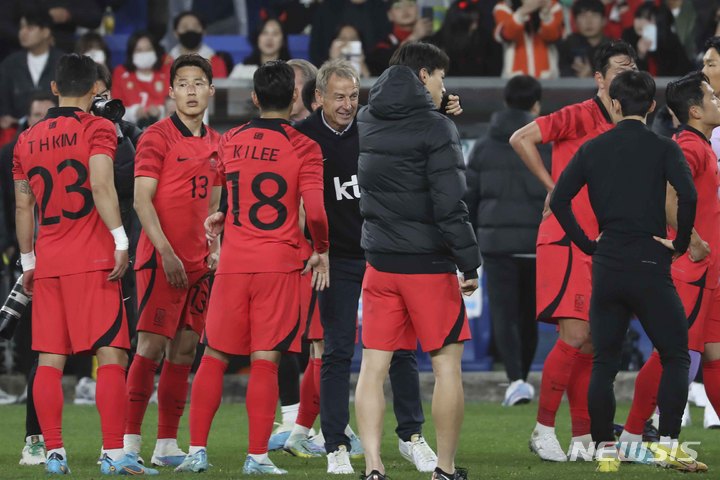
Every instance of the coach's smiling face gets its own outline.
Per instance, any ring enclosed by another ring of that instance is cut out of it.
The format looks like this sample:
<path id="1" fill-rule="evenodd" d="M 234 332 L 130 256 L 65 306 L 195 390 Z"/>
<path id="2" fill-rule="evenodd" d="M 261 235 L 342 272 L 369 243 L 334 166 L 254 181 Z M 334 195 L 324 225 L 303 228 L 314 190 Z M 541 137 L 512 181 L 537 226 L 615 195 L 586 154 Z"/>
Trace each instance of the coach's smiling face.
<path id="1" fill-rule="evenodd" d="M 322 103 L 323 112 L 325 119 L 331 127 L 337 131 L 344 131 L 352 122 L 358 109 L 359 90 L 359 86 L 355 79 L 343 77 L 333 73 L 328 80 L 326 91 L 324 92 L 317 91 L 319 99 Z"/>

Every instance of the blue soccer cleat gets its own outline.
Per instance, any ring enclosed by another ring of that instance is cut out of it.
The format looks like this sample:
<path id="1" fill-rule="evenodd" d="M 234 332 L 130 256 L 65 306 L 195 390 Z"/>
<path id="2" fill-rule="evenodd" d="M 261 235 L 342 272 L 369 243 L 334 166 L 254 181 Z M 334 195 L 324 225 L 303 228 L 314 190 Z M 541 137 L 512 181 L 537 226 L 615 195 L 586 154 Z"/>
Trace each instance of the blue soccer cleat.
<path id="1" fill-rule="evenodd" d="M 273 464 L 271 460 L 267 460 L 269 463 L 262 464 L 257 462 L 253 458 L 248 455 L 245 461 L 243 468 L 243 474 L 264 474 L 283 475 L 289 473 L 285 470 L 279 468 Z"/>
<path id="2" fill-rule="evenodd" d="M 52 453 L 47 460 L 45 469 L 47 474 L 54 474 L 65 475 L 71 473 L 66 459 L 58 453 Z"/>
<path id="3" fill-rule="evenodd" d="M 273 451 L 282 450 L 291 433 L 291 430 L 281 430 L 282 426 L 276 429 L 276 433 L 273 433 L 270 438 L 268 444 L 268 451 Z"/>
<path id="4" fill-rule="evenodd" d="M 364 450 L 360 438 L 354 433 L 349 437 L 350 441 L 350 450 L 349 454 L 351 459 L 360 459 L 364 457 Z"/>
<path id="5" fill-rule="evenodd" d="M 103 456 L 100 468 L 101 474 L 106 475 L 157 475 L 159 474 L 158 470 L 145 467 L 138 462 L 138 457 L 133 454 L 126 454 L 118 460 L 113 460 L 105 454 Z"/>
<path id="6" fill-rule="evenodd" d="M 175 472 L 189 472 L 198 473 L 207 471 L 210 466 L 208 462 L 207 452 L 204 448 L 193 454 L 188 454 L 183 461 L 179 464 L 175 470 Z"/>

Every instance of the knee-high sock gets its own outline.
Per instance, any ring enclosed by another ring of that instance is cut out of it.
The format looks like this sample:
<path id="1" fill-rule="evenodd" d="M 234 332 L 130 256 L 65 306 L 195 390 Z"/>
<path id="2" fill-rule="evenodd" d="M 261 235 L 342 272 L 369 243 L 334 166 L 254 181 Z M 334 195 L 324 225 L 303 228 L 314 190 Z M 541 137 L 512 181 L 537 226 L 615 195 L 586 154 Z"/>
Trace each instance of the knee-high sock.
<path id="1" fill-rule="evenodd" d="M 38 418 L 45 440 L 47 450 L 59 449 L 63 447 L 62 431 L 62 415 L 63 401 L 62 378 L 63 372 L 56 368 L 48 366 L 38 366 L 33 387 L 33 397 Z"/>
<path id="2" fill-rule="evenodd" d="M 126 369 L 117 364 L 103 365 L 97 369 L 96 404 L 100 416 L 103 444 L 103 448 L 106 450 L 123 449 L 123 436 L 125 429 L 125 412 L 127 401 L 127 391 L 125 382 L 126 374 Z"/>
<path id="3" fill-rule="evenodd" d="M 313 362 L 315 366 L 313 372 L 315 377 L 314 382 L 316 393 L 318 400 L 319 405 L 321 381 L 322 358 L 317 358 L 315 359 L 310 359 L 310 362 Z"/>
<path id="4" fill-rule="evenodd" d="M 563 341 L 558 339 L 545 361 L 542 378 L 537 418 L 537 422 L 543 425 L 551 427 L 555 425 L 555 417 L 560 405 L 564 393 L 567 389 L 569 381 L 576 359 L 579 349 L 573 347 Z"/>
<path id="5" fill-rule="evenodd" d="M 210 428 L 215 414 L 221 402 L 223 386 L 223 377 L 228 364 L 212 356 L 204 355 L 194 379 L 191 393 L 190 420 L 190 445 L 196 447 L 206 447 Z M 277 404 L 277 397 L 272 405 Z"/>
<path id="6" fill-rule="evenodd" d="M 140 435 L 142 423 L 148 404 L 151 395 L 153 391 L 155 374 L 159 364 L 136 353 L 133 359 L 127 379 L 127 393 L 126 420 L 125 433 L 130 434 Z"/>
<path id="7" fill-rule="evenodd" d="M 590 434 L 591 430 L 590 416 L 588 409 L 588 391 L 592 370 L 592 354 L 577 353 L 576 360 L 569 381 L 567 389 L 567 394 L 569 403 L 572 426 L 572 436 L 576 437 Z"/>
<path id="8" fill-rule="evenodd" d="M 296 420 L 296 424 L 307 428 L 311 428 L 315 421 L 319 413 L 319 399 L 318 390 L 315 384 L 315 372 L 316 364 L 312 358 L 308 363 L 300 385 L 300 405 L 298 415 Z"/>
<path id="9" fill-rule="evenodd" d="M 634 434 L 642 434 L 646 422 L 651 416 L 657 404 L 657 398 L 658 390 L 663 369 L 661 363 L 659 354 L 654 351 L 639 372 L 636 378 L 635 387 L 632 404 L 624 429 L 629 433 Z"/>
<path id="10" fill-rule="evenodd" d="M 707 396 L 716 412 L 720 412 L 720 360 L 716 360 L 714 361 L 703 363 L 703 377 Z"/>
<path id="11" fill-rule="evenodd" d="M 272 430 L 276 406 L 279 394 L 277 377 L 278 367 L 275 363 L 265 360 L 256 360 L 251 363 L 251 368 L 246 397 L 246 405 L 248 416 L 249 445 L 248 454 L 265 454 L 268 450 L 268 443 Z"/>
<path id="12" fill-rule="evenodd" d="M 181 365 L 172 363 L 166 360 L 161 373 L 158 388 L 158 439 L 176 439 L 179 423 L 184 411 L 187 399 L 187 395 L 189 386 L 188 381 L 188 377 L 191 369 L 191 365 Z"/>

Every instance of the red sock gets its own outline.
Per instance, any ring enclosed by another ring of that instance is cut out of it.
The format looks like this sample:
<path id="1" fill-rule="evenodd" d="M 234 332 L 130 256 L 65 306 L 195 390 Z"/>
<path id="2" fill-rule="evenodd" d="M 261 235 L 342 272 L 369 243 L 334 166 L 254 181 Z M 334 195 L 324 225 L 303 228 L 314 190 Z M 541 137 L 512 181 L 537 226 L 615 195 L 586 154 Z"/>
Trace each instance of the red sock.
<path id="1" fill-rule="evenodd" d="M 659 354 L 654 351 L 639 372 L 636 378 L 635 387 L 632 404 L 627 420 L 624 427 L 625 431 L 632 434 L 642 434 L 647 420 L 652 416 L 657 404 L 657 395 L 663 369 Z"/>
<path id="2" fill-rule="evenodd" d="M 577 353 L 576 360 L 569 381 L 567 389 L 567 394 L 569 403 L 572 426 L 572 436 L 574 437 L 586 435 L 591 433 L 590 422 L 590 418 L 588 408 L 588 391 L 592 369 L 593 354 L 589 354 Z"/>
<path id="3" fill-rule="evenodd" d="M 123 449 L 123 436 L 125 429 L 125 418 L 124 414 L 127 403 L 126 369 L 116 364 L 103 365 L 97 369 L 96 404 L 100 416 L 103 445 L 103 449 Z"/>
<path id="4" fill-rule="evenodd" d="M 314 367 L 313 371 L 314 377 L 314 382 L 318 405 L 319 409 L 320 398 L 321 382 L 321 375 L 322 361 L 321 357 L 316 359 L 310 359 L 309 361 L 314 363 Z"/>
<path id="5" fill-rule="evenodd" d="M 300 388 L 300 403 L 297 418 L 295 423 L 308 429 L 312 427 L 319 413 L 319 399 L 315 385 L 315 364 L 311 358 L 308 362 L 306 370 L 303 376 Z"/>
<path id="6" fill-rule="evenodd" d="M 703 377 L 707 396 L 716 412 L 720 412 L 720 360 L 703 363 Z"/>
<path id="7" fill-rule="evenodd" d="M 554 427 L 556 414 L 562 400 L 563 395 L 567 388 L 569 381 L 579 349 L 573 347 L 563 341 L 558 339 L 544 362 L 537 418 L 537 422 L 545 426 Z"/>
<path id="8" fill-rule="evenodd" d="M 38 366 L 33 387 L 33 399 L 36 412 L 45 441 L 47 450 L 59 449 L 63 447 L 62 431 L 62 419 L 63 399 L 62 380 L 63 372 L 56 368 L 48 366 Z"/>
<path id="9" fill-rule="evenodd" d="M 150 397 L 153 391 L 155 374 L 159 364 L 136 353 L 129 369 L 129 373 L 127 379 L 127 400 L 125 433 L 140 435 L 142 422 L 147 408 Z"/>
<path id="10" fill-rule="evenodd" d="M 159 381 L 158 390 L 158 439 L 176 439 L 179 423 L 184 411 L 186 405 L 188 389 L 189 388 L 188 379 L 192 365 L 184 365 L 174 364 L 166 360 L 163 366 Z"/>
<path id="11" fill-rule="evenodd" d="M 266 360 L 256 360 L 251 363 L 250 378 L 248 384 L 246 398 L 246 405 L 248 416 L 249 445 L 248 454 L 265 454 L 268 450 L 268 443 L 272 430 L 279 393 L 277 376 L 279 367 L 274 363 Z"/>
<path id="12" fill-rule="evenodd" d="M 190 446 L 206 447 L 210 428 L 215 414 L 221 402 L 223 387 L 223 377 L 228 364 L 208 355 L 204 355 L 193 381 L 189 421 L 190 425 Z M 273 407 L 277 402 L 276 398 Z"/>

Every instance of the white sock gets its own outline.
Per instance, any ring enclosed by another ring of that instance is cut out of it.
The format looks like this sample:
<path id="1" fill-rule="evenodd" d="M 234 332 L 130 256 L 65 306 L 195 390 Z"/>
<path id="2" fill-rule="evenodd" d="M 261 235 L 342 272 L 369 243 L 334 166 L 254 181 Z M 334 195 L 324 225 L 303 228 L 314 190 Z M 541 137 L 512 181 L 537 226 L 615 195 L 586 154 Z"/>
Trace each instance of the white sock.
<path id="1" fill-rule="evenodd" d="M 633 434 L 624 429 L 619 438 L 619 442 L 632 445 L 642 442 L 642 434 Z"/>
<path id="2" fill-rule="evenodd" d="M 282 424 L 294 424 L 297 418 L 298 413 L 299 409 L 299 403 L 291 405 L 285 406 L 281 406 L 282 420 Z"/>
<path id="3" fill-rule="evenodd" d="M 47 451 L 47 458 L 48 458 L 54 453 L 56 453 L 60 455 L 63 459 L 67 459 L 67 456 L 66 451 L 64 447 L 60 447 L 62 448 L 54 449 Z"/>
<path id="4" fill-rule="evenodd" d="M 189 448 L 188 454 L 191 455 L 193 455 L 197 453 L 201 450 L 206 450 L 206 447 L 204 446 L 194 446 L 190 445 Z"/>
<path id="5" fill-rule="evenodd" d="M 546 426 L 539 423 L 536 423 L 535 430 L 537 432 L 540 434 L 545 434 L 543 433 L 551 434 L 555 434 L 555 427 Z"/>
<path id="6" fill-rule="evenodd" d="M 298 435 L 302 435 L 306 438 L 309 434 L 310 429 L 306 427 L 300 425 L 296 423 L 294 426 L 290 436 Z"/>
<path id="7" fill-rule="evenodd" d="M 349 424 L 348 424 L 345 429 L 344 432 L 346 436 L 351 437 L 355 436 L 355 432 L 352 429 Z"/>
<path id="8" fill-rule="evenodd" d="M 124 450 L 129 453 L 134 453 L 139 454 L 141 445 L 141 435 L 133 434 L 124 434 L 123 440 Z"/>
<path id="9" fill-rule="evenodd" d="M 260 464 L 270 464 L 272 463 L 269 458 L 267 452 L 263 454 L 248 454 L 249 458 L 250 457 L 255 461 Z"/>
<path id="10" fill-rule="evenodd" d="M 117 461 L 126 455 L 124 449 L 103 449 L 102 452 L 104 454 L 112 460 Z"/>
<path id="11" fill-rule="evenodd" d="M 177 439 L 172 438 L 169 438 L 165 439 L 157 439 L 156 444 L 155 450 L 164 450 L 170 448 L 179 448 L 177 444 Z"/>

